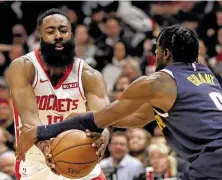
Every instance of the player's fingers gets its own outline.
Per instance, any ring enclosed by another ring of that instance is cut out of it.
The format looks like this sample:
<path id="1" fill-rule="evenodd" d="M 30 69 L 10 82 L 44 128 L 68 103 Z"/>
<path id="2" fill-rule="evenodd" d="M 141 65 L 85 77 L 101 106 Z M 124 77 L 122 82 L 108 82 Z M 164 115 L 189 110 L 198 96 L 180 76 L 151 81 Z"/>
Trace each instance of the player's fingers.
<path id="1" fill-rule="evenodd" d="M 17 146 L 16 151 L 16 157 L 18 161 L 22 160 L 22 157 L 20 152 L 21 150 L 20 151 L 20 146 Z"/>
<path id="2" fill-rule="evenodd" d="M 94 145 L 92 146 L 94 147 L 101 148 L 99 147 L 103 144 L 105 144 L 105 138 L 103 136 L 99 136 L 101 137 L 97 139 L 93 144 L 96 144 Z"/>
<path id="3" fill-rule="evenodd" d="M 86 134 L 88 137 L 95 138 L 99 138 L 100 137 L 100 133 L 92 132 L 86 132 Z"/>
<path id="4" fill-rule="evenodd" d="M 59 175 L 61 175 L 53 168 L 51 168 L 51 170 L 54 174 Z"/>
<path id="5" fill-rule="evenodd" d="M 51 154 L 47 154 L 45 155 L 48 162 L 51 162 L 52 156 Z"/>
<path id="6" fill-rule="evenodd" d="M 102 143 L 103 145 L 103 140 L 100 138 L 95 141 L 94 142 L 92 145 L 92 147 L 98 148 L 98 150 L 101 146 Z"/>
<path id="7" fill-rule="evenodd" d="M 105 144 L 102 144 L 100 148 L 96 151 L 97 156 L 100 158 L 103 156 L 105 149 Z"/>
<path id="8" fill-rule="evenodd" d="M 21 126 L 19 126 L 18 125 L 17 130 L 21 131 L 23 127 Z"/>
<path id="9" fill-rule="evenodd" d="M 47 166 L 51 169 L 51 170 L 54 174 L 59 175 L 60 175 L 55 169 L 55 165 L 50 162 L 47 160 L 46 161 Z"/>
<path id="10" fill-rule="evenodd" d="M 18 160 L 26 161 L 25 160 L 25 155 L 23 153 L 19 152 L 18 155 Z"/>

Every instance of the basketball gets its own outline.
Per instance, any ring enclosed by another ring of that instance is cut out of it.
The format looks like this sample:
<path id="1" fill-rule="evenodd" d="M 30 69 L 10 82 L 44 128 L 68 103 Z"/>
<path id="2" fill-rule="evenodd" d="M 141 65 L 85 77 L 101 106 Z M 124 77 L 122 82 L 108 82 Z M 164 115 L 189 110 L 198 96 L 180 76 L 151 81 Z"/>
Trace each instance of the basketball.
<path id="1" fill-rule="evenodd" d="M 53 141 L 51 145 L 52 155 L 52 163 L 55 164 L 55 168 L 57 172 L 61 174 L 63 176 L 72 179 L 77 178 L 81 178 L 89 174 L 94 168 L 98 162 L 98 157 L 96 154 L 96 148 L 92 147 L 93 139 L 89 137 L 87 137 L 85 132 L 78 130 L 70 130 L 62 133 L 56 137 Z"/>

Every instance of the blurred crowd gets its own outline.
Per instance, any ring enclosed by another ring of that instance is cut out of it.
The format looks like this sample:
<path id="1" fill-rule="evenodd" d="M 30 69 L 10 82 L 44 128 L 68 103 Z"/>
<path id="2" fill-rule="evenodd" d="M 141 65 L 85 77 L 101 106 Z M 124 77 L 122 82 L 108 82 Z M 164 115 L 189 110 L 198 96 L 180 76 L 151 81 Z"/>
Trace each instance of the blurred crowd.
<path id="1" fill-rule="evenodd" d="M 199 44 L 199 62 L 209 67 L 215 75 L 219 82 L 222 84 L 222 1 L 182 1 L 165 1 L 145 2 L 117 1 L 93 2 L 89 1 L 79 2 L 38 2 L 0 1 L 0 20 L 2 27 L 0 30 L 0 180 L 6 180 L 15 179 L 15 172 L 14 168 L 15 160 L 15 139 L 12 106 L 12 102 L 7 84 L 5 80 L 5 76 L 8 67 L 13 60 L 29 52 L 39 48 L 40 36 L 36 26 L 36 20 L 39 14 L 49 8 L 60 8 L 67 12 L 72 24 L 73 33 L 75 42 L 75 48 L 76 56 L 83 59 L 92 67 L 100 71 L 104 77 L 111 102 L 119 98 L 121 94 L 130 84 L 134 80 L 143 75 L 148 75 L 155 72 L 155 55 L 156 37 L 163 27 L 174 24 L 180 24 L 195 31 L 198 35 L 200 39 Z M 169 147 L 155 121 L 143 128 L 131 129 L 127 130 L 121 129 L 116 129 L 112 135 L 108 149 L 103 160 L 100 163 L 108 180 L 146 180 L 146 171 L 151 173 L 155 180 L 169 178 L 177 177 L 189 168 L 189 163 L 180 157 Z"/>

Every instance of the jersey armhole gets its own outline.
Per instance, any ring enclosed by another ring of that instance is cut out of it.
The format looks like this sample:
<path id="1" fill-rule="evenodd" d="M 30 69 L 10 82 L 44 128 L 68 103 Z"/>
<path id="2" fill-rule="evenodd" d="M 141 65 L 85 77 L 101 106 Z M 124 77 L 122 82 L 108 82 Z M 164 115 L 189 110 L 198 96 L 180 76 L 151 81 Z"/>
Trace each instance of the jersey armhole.
<path id="1" fill-rule="evenodd" d="M 82 73 L 83 65 L 84 61 L 80 59 L 79 63 L 78 72 L 78 85 L 81 96 L 86 103 L 86 99 L 83 87 L 82 82 Z"/>
<path id="2" fill-rule="evenodd" d="M 32 85 L 32 86 L 34 90 L 38 82 L 38 71 L 35 64 L 32 62 L 31 57 L 30 57 L 27 55 L 22 57 L 24 58 L 33 64 L 35 71 L 35 75 Z"/>
<path id="3" fill-rule="evenodd" d="M 179 95 L 178 91 L 178 87 L 179 87 L 175 78 L 172 72 L 173 71 L 171 71 L 167 69 L 163 69 L 159 71 L 162 72 L 166 73 L 171 77 L 173 77 L 171 78 L 175 81 L 177 90 L 177 95 L 175 100 L 171 108 L 166 112 L 168 114 L 163 114 L 158 111 L 154 111 L 157 113 L 161 116 L 164 117 L 164 116 L 167 117 L 169 116 L 170 112 L 174 107 L 178 99 L 178 95 Z"/>
<path id="4" fill-rule="evenodd" d="M 164 72 L 168 74 L 174 79 L 175 79 L 173 74 L 172 71 L 171 71 L 167 69 L 163 69 L 159 71 Z"/>

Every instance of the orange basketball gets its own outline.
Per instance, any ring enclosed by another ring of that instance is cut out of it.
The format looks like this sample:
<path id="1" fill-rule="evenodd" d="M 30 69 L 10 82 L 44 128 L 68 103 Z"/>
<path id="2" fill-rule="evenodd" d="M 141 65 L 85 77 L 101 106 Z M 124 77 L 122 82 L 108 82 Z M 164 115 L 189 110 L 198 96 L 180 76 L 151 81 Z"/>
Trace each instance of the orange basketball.
<path id="1" fill-rule="evenodd" d="M 96 149 L 91 144 L 95 141 L 91 138 L 86 136 L 86 133 L 82 131 L 78 130 L 70 130 L 62 133 L 56 137 L 53 141 L 51 145 L 52 153 L 52 163 L 55 164 L 56 170 L 59 173 L 63 176 L 71 179 L 74 178 L 81 178 L 89 174 L 94 168 L 98 162 L 98 157 L 96 154 Z"/>

